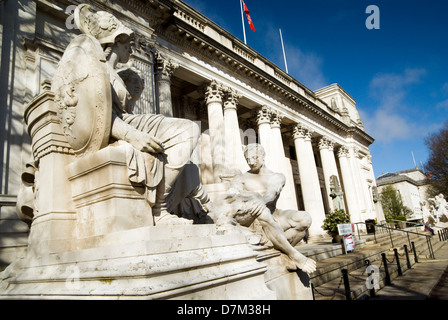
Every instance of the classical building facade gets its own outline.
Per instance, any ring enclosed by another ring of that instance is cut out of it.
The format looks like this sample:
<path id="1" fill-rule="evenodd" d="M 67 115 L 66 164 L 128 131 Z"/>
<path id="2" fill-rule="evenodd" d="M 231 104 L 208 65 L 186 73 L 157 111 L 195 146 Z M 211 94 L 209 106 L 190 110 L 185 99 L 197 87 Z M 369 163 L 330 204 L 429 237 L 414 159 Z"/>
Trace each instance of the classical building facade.
<path id="1" fill-rule="evenodd" d="M 426 174 L 418 168 L 400 171 L 393 173 L 387 173 L 380 176 L 376 179 L 379 195 L 385 187 L 391 185 L 396 189 L 400 196 L 404 205 L 412 211 L 412 214 L 407 218 L 411 221 L 424 221 L 424 210 L 425 206 L 429 207 L 427 191 L 429 186 L 428 178 Z"/>
<path id="2" fill-rule="evenodd" d="M 0 156 L 2 163 L 0 175 L 0 248 L 3 263 L 20 253 L 27 243 L 27 226 L 15 216 L 15 200 L 21 185 L 21 176 L 31 155 L 30 139 L 23 118 L 25 106 L 48 86 L 64 50 L 74 35 L 79 34 L 73 19 L 74 6 L 84 2 L 90 4 L 95 11 L 102 10 L 111 12 L 135 32 L 131 64 L 143 73 L 146 87 L 134 113 L 156 113 L 193 120 L 200 125 L 202 134 L 194 162 L 198 165 L 202 182 L 211 193 L 232 169 L 247 170 L 242 147 L 251 142 L 260 142 L 266 150 L 266 161 L 269 168 L 285 175 L 286 183 L 278 203 L 278 208 L 306 210 L 312 215 L 311 237 L 323 235 L 322 221 L 331 210 L 342 208 L 349 212 L 353 223 L 373 219 L 383 220 L 381 209 L 375 199 L 376 184 L 369 147 L 375 141 L 364 129 L 353 98 L 336 83 L 314 92 L 225 30 L 181 1 L 175 0 L 28 0 L 4 1 L 0 3 L 0 41 L 1 45 L 0 66 Z"/>

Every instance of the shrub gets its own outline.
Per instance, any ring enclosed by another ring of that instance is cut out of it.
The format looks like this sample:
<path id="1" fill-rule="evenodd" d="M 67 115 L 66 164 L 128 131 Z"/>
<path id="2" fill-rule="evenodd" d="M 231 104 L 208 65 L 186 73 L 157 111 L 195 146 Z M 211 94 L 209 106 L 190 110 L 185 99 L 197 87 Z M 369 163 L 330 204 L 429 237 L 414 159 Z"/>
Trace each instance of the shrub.
<path id="1" fill-rule="evenodd" d="M 322 226 L 322 228 L 328 232 L 331 236 L 334 236 L 338 234 L 338 230 L 337 225 L 340 224 L 350 223 L 350 216 L 342 209 L 338 210 L 336 210 L 327 215 Z"/>

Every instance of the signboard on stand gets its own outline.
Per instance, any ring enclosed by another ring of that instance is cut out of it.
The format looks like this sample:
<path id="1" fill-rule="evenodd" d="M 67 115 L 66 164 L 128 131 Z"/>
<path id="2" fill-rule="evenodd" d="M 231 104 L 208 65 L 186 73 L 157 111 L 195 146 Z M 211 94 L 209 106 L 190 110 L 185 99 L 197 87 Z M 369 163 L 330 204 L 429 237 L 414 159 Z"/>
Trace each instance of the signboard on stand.
<path id="1" fill-rule="evenodd" d="M 339 235 L 343 237 L 343 242 L 345 250 L 345 254 L 346 253 L 354 251 L 355 245 L 353 234 L 354 232 L 354 228 L 353 224 L 338 224 L 338 231 Z"/>

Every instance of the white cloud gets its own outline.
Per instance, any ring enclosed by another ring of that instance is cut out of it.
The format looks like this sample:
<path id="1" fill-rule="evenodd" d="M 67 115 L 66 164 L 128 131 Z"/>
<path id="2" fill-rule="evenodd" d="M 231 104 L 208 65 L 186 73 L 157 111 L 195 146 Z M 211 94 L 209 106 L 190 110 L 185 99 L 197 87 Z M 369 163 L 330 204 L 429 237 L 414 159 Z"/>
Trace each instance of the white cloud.
<path id="1" fill-rule="evenodd" d="M 402 74 L 388 73 L 377 74 L 372 80 L 370 84 L 370 92 L 371 96 L 380 102 L 379 108 L 388 110 L 400 108 L 407 93 L 411 85 L 419 83 L 426 74 L 426 70 L 424 69 L 414 68 L 416 69 L 406 69 Z"/>
<path id="2" fill-rule="evenodd" d="M 379 142 L 386 143 L 390 143 L 396 140 L 408 140 L 422 134 L 423 128 L 413 121 L 408 119 L 406 109 L 407 111 L 406 99 L 408 91 L 413 87 L 411 86 L 419 83 L 426 74 L 426 69 L 406 69 L 402 74 L 390 73 L 384 73 L 376 75 L 372 80 L 370 84 L 370 96 L 379 103 L 373 114 L 367 114 L 363 111 L 363 122 L 368 132 Z"/>
<path id="3" fill-rule="evenodd" d="M 288 68 L 288 73 L 297 80 L 313 91 L 319 89 L 329 84 L 322 70 L 324 61 L 319 55 L 313 52 L 306 52 L 297 45 L 297 38 L 298 36 L 295 31 L 289 32 L 282 29 L 286 57 Z M 262 21 L 260 29 L 266 30 L 265 35 L 265 43 L 267 50 L 265 53 L 267 58 L 273 62 L 284 71 L 286 71 L 280 35 L 278 26 L 275 26 L 269 22 Z"/>
<path id="4" fill-rule="evenodd" d="M 306 53 L 296 47 L 290 46 L 286 46 L 286 54 L 289 72 L 291 75 L 313 91 L 322 88 L 328 84 L 324 75 L 322 71 L 322 65 L 323 61 L 320 57 L 313 53 Z"/>
<path id="5" fill-rule="evenodd" d="M 404 117 L 399 114 L 390 112 L 382 109 L 378 109 L 374 114 L 373 117 L 366 116 L 364 112 L 361 113 L 364 125 L 368 133 L 374 137 L 376 141 L 384 143 L 389 143 L 395 140 L 405 140 L 409 138 L 413 132 L 413 125 L 407 121 Z"/>
<path id="6" fill-rule="evenodd" d="M 445 100 L 437 104 L 436 107 L 438 109 L 444 109 L 448 111 L 448 99 Z"/>

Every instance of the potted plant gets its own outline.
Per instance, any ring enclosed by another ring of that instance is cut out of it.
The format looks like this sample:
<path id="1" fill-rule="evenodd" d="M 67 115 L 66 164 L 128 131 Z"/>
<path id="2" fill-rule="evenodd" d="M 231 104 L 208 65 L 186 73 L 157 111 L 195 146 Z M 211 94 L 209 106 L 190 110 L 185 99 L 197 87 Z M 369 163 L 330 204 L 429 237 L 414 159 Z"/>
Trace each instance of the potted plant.
<path id="1" fill-rule="evenodd" d="M 398 224 L 398 228 L 400 229 L 404 229 L 406 227 L 406 223 L 407 219 L 405 216 L 400 215 L 395 217 L 396 218 L 394 219 L 399 221 L 395 223 Z"/>
<path id="2" fill-rule="evenodd" d="M 338 233 L 338 229 L 337 225 L 339 224 L 343 224 L 350 223 L 350 216 L 342 209 L 338 209 L 331 212 L 331 213 L 327 215 L 323 222 L 322 228 L 327 231 L 328 234 L 333 238 L 333 242 L 340 243 L 341 238 Z"/>

